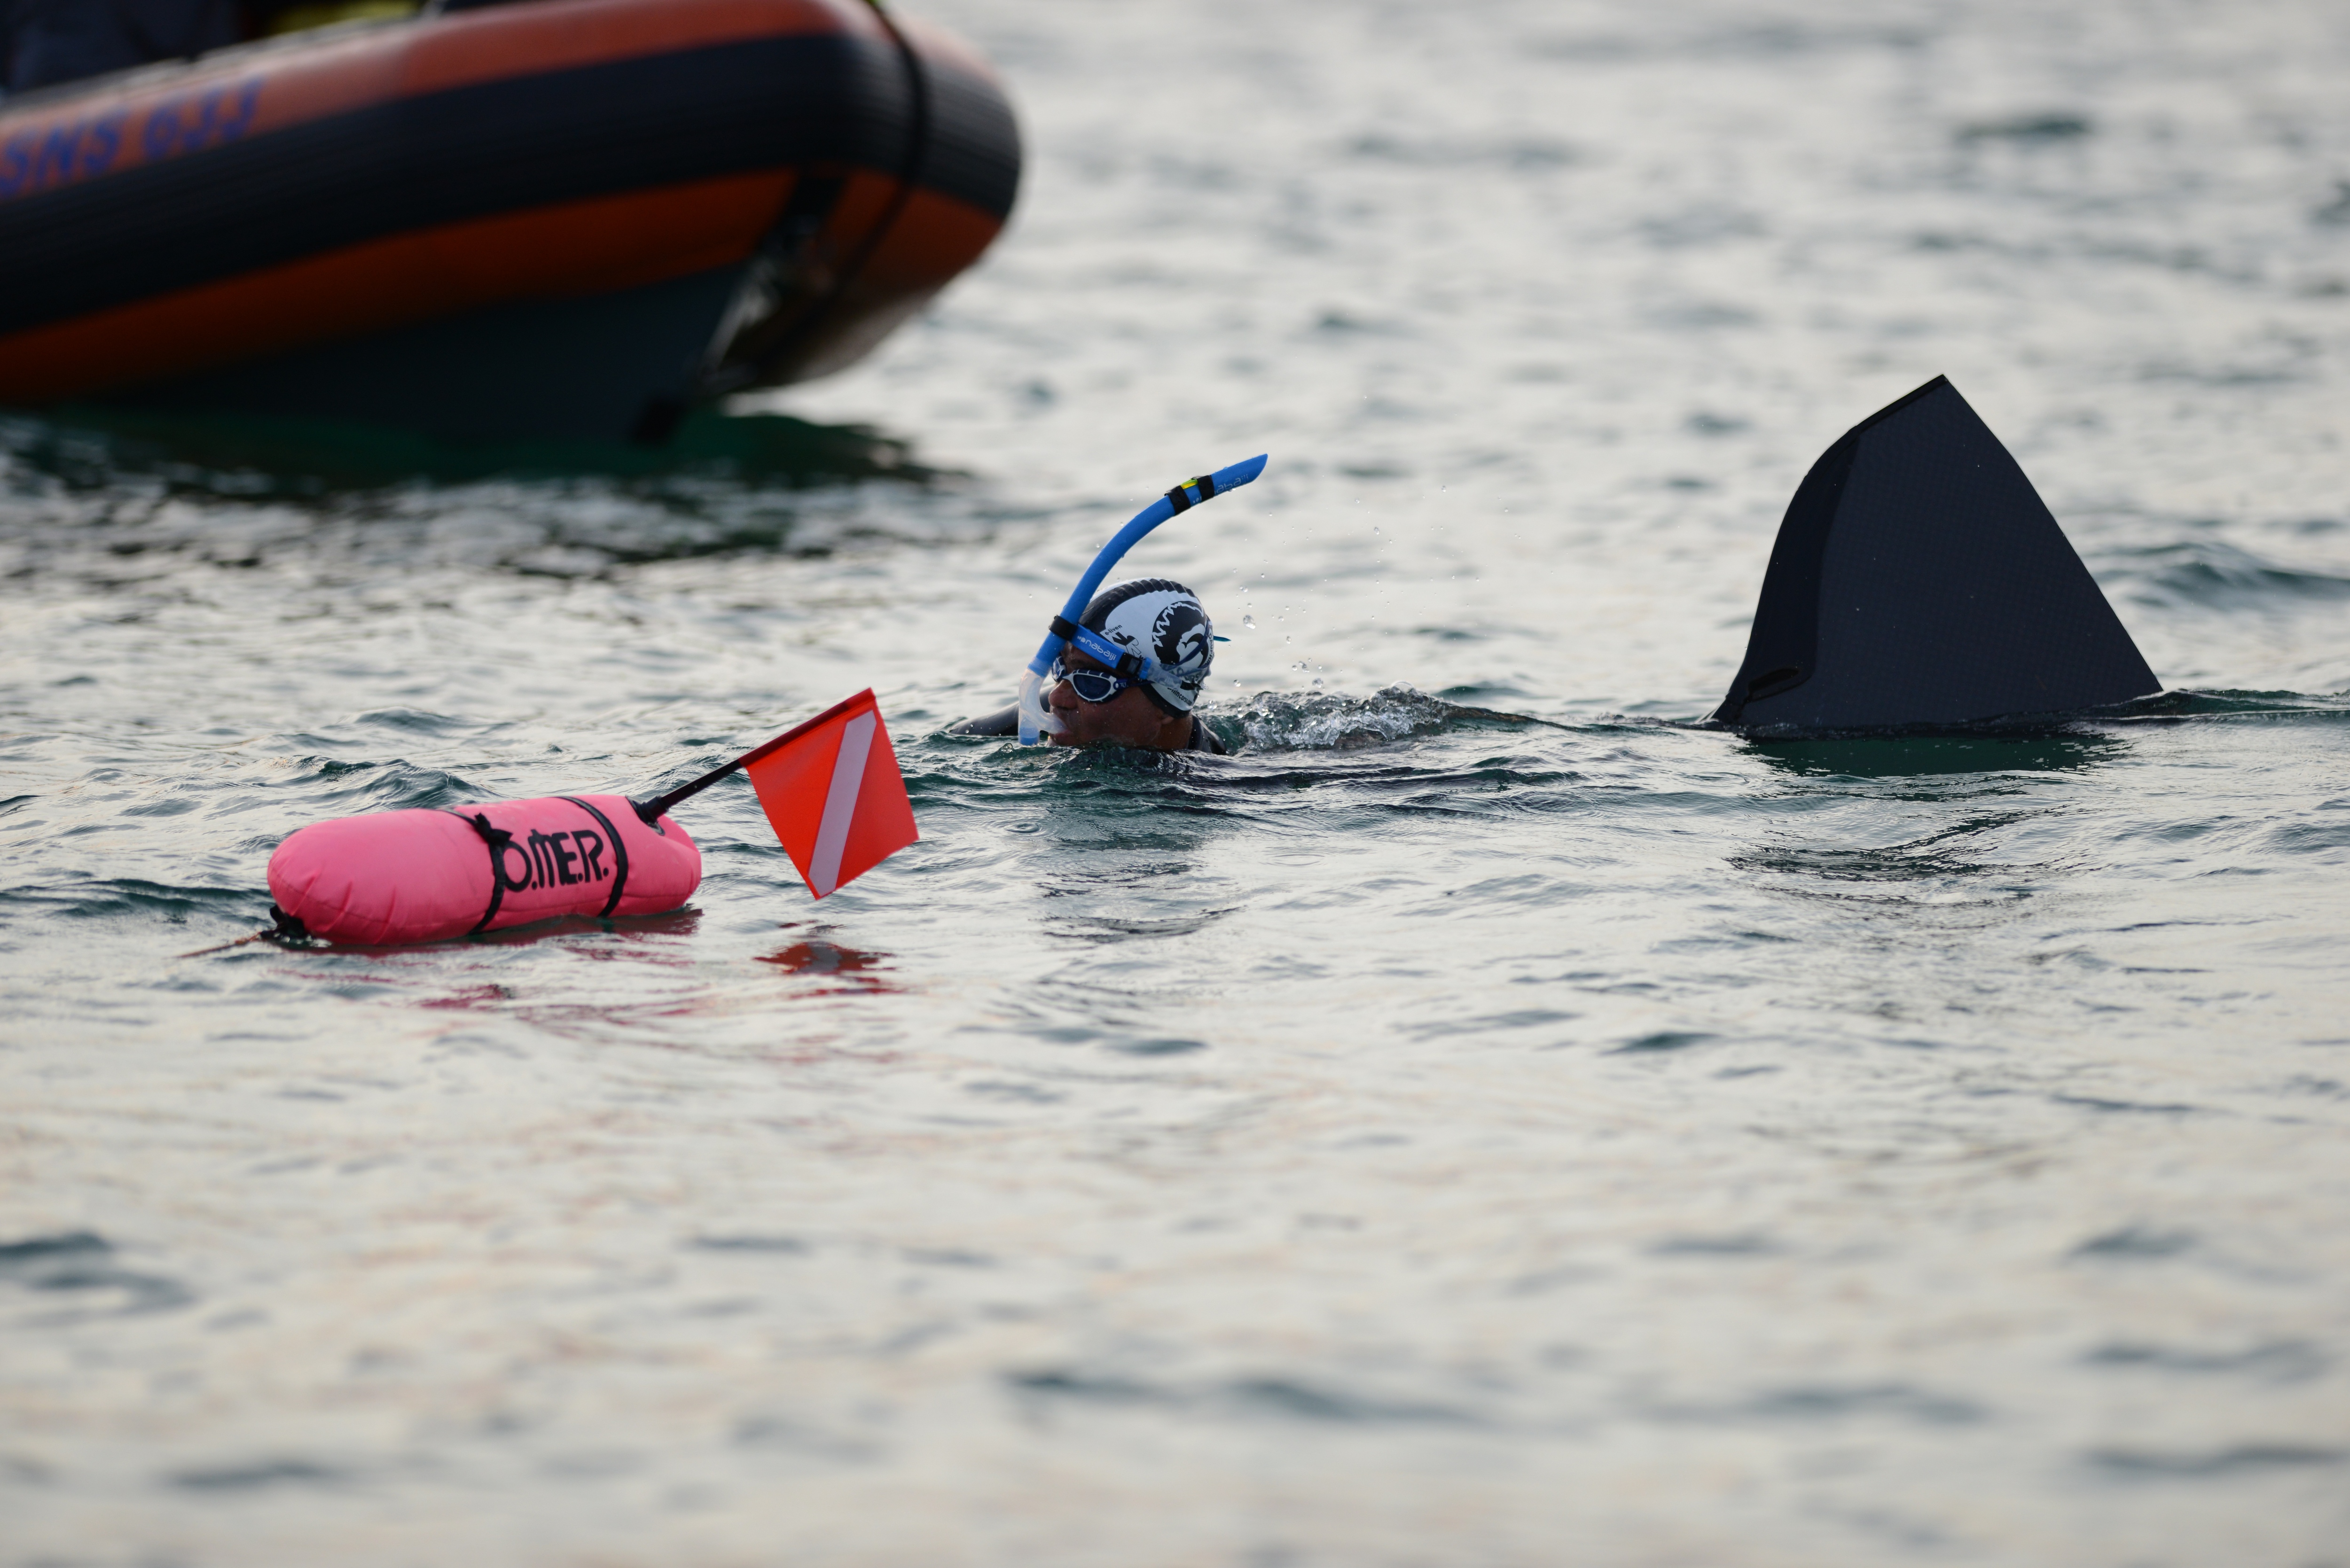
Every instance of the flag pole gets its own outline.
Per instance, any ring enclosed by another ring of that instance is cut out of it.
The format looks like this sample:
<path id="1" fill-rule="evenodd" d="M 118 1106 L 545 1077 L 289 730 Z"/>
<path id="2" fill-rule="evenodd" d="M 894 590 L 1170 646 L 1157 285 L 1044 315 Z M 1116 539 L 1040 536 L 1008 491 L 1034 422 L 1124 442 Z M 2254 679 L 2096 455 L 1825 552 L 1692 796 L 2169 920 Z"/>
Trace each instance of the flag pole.
<path id="1" fill-rule="evenodd" d="M 640 819 L 650 826 L 679 804 L 832 720 L 862 704 L 877 702 L 869 687 L 703 775 L 659 796 L 631 803 Z"/>

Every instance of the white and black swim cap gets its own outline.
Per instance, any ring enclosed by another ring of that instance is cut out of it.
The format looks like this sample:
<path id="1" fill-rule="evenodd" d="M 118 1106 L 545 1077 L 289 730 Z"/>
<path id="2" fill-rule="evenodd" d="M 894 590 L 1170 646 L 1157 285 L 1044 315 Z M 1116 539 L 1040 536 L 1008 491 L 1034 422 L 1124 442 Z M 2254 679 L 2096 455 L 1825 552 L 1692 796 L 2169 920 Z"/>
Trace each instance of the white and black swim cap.
<path id="1" fill-rule="evenodd" d="M 1101 591 L 1085 609 L 1079 623 L 1121 647 L 1154 659 L 1162 675 L 1142 682 L 1142 689 L 1161 710 L 1173 716 L 1190 712 L 1205 687 L 1212 662 L 1214 640 L 1211 620 L 1198 597 L 1183 585 L 1169 579 L 1145 578 L 1116 584 Z"/>

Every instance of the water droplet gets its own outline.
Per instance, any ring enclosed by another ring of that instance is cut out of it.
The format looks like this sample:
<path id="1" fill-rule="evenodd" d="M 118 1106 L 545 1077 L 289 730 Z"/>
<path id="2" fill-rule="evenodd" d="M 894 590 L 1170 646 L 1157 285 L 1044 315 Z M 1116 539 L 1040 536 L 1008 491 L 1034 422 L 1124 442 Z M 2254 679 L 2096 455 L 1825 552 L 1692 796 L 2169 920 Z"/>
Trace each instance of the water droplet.
<path id="1" fill-rule="evenodd" d="M 1243 619 L 1243 627 L 1247 629 L 1254 629 L 1256 624 L 1253 618 L 1253 614 L 1244 614 Z"/>
<path id="2" fill-rule="evenodd" d="M 1315 688 L 1320 688 L 1324 686 L 1324 682 L 1323 679 L 1319 677 L 1315 677 L 1312 682 L 1312 686 Z"/>
<path id="3" fill-rule="evenodd" d="M 1285 644 L 1290 642 L 1294 639 L 1290 636 L 1285 634 L 1284 639 Z"/>

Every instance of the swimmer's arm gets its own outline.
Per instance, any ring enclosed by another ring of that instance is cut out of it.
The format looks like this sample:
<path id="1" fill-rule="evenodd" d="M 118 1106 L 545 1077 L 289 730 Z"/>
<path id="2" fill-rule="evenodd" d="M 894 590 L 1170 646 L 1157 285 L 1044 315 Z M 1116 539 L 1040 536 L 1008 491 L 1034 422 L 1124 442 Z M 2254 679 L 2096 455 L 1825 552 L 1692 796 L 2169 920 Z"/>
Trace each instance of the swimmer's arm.
<path id="1" fill-rule="evenodd" d="M 951 727 L 948 732 L 951 734 L 983 736 L 1012 736 L 1018 732 L 1018 707 L 1015 703 L 995 712 L 966 720 Z"/>

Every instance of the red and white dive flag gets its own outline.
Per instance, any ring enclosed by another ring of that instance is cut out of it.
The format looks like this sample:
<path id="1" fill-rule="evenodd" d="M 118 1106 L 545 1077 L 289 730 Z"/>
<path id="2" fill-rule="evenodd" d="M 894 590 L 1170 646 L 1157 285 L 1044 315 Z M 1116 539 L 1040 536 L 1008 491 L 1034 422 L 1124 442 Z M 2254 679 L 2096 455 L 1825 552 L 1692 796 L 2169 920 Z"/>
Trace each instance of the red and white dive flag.
<path id="1" fill-rule="evenodd" d="M 743 763 L 773 829 L 816 898 L 826 896 L 918 839 L 919 834 L 905 786 L 873 692 L 868 689 L 751 753 Z"/>

